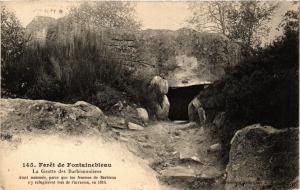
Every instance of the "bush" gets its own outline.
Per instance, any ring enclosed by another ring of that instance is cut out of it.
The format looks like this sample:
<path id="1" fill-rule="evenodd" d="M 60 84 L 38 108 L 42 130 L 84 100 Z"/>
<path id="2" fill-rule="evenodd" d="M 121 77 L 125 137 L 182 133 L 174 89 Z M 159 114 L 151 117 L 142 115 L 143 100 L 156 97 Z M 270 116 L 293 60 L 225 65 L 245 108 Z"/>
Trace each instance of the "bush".
<path id="1" fill-rule="evenodd" d="M 19 65 L 21 66 L 16 65 L 17 62 L 23 54 L 29 39 L 25 34 L 25 29 L 21 25 L 19 21 L 14 14 L 14 13 L 9 11 L 5 6 L 1 6 L 1 77 L 1 85 L 2 89 L 1 94 L 4 95 L 14 96 L 13 92 L 18 91 L 22 91 L 25 89 L 26 83 L 23 83 L 24 77 L 30 77 L 23 74 L 19 75 L 21 70 L 26 69 L 25 65 Z M 12 82 L 14 85 L 12 92 L 6 90 L 6 86 L 11 86 Z M 10 71 L 13 73 L 8 73 Z"/>
<path id="2" fill-rule="evenodd" d="M 29 39 L 27 35 L 26 37 L 25 31 L 25 28 L 22 27 L 19 21 L 16 17 L 14 13 L 9 11 L 6 7 L 2 5 L 1 8 L 1 68 L 5 67 L 9 62 L 17 59 L 21 56 L 26 45 Z"/>
<path id="3" fill-rule="evenodd" d="M 291 22 L 285 25 L 285 32 L 283 36 L 279 38 L 272 44 L 264 49 L 259 49 L 255 55 L 244 60 L 238 65 L 231 69 L 227 69 L 224 78 L 202 92 L 200 96 L 204 108 L 207 112 L 211 122 L 217 112 L 225 112 L 225 123 L 219 130 L 219 137 L 224 149 L 224 154 L 225 162 L 228 158 L 228 154 L 230 146 L 230 141 L 236 131 L 250 124 L 256 123 L 260 123 L 264 125 L 269 125 L 278 128 L 298 127 L 298 56 L 299 51 L 298 42 L 298 27 L 290 28 Z"/>
<path id="4" fill-rule="evenodd" d="M 133 76 L 133 72 L 123 67 L 121 62 L 114 60 L 110 58 L 110 53 L 102 43 L 100 35 L 88 30 L 83 30 L 82 32 L 66 39 L 65 41 L 48 41 L 44 46 L 34 43 L 29 47 L 27 47 L 22 55 L 18 60 L 10 62 L 5 70 L 1 70 L 7 94 L 11 93 L 15 94 L 19 97 L 26 97 L 36 99 L 44 99 L 56 101 L 73 101 L 77 100 L 96 101 L 94 103 L 105 109 L 110 105 L 116 102 L 110 99 L 116 99 L 113 95 L 118 88 L 120 95 L 122 91 L 127 92 L 136 102 L 143 99 L 139 93 L 144 91 L 139 90 L 142 82 L 139 76 Z M 99 94 L 103 94 L 102 100 L 99 100 Z"/>

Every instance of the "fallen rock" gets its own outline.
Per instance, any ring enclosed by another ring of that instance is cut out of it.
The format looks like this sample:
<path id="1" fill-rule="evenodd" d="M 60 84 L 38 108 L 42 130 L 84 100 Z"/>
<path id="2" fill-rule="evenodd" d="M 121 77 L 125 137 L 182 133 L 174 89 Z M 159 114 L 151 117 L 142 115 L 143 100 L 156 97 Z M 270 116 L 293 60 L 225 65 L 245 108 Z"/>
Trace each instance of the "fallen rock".
<path id="1" fill-rule="evenodd" d="M 179 128 L 178 126 L 178 129 L 183 130 L 187 130 L 193 128 L 198 128 L 199 126 L 199 124 L 195 122 L 189 122 L 187 123 L 181 124 Z M 203 129 L 203 127 L 199 128 L 202 129 Z"/>
<path id="2" fill-rule="evenodd" d="M 127 128 L 127 122 L 131 121 L 130 122 L 142 125 L 146 124 L 147 120 L 147 118 L 149 119 L 147 111 L 143 108 L 136 108 L 136 105 L 134 104 L 128 103 L 125 101 L 119 101 L 118 103 L 111 107 L 111 108 L 108 113 L 109 115 L 110 116 L 115 117 L 122 118 L 126 120 L 125 128 Z M 113 125 L 115 125 L 114 123 L 118 124 L 118 121 L 117 123 L 113 121 Z M 118 127 L 116 128 L 120 128 L 122 127 Z"/>
<path id="3" fill-rule="evenodd" d="M 177 166 L 173 167 L 168 167 L 165 169 L 161 171 L 161 176 L 157 176 L 160 180 L 160 181 L 164 182 L 177 189 L 210 189 L 219 190 L 223 189 L 222 181 L 225 181 L 222 179 L 222 175 L 223 174 L 218 171 L 212 171 L 212 173 L 210 168 L 205 168 L 205 171 L 201 172 L 200 172 L 196 169 L 184 166 Z"/>
<path id="4" fill-rule="evenodd" d="M 121 129 L 125 129 L 127 128 L 125 119 L 120 117 L 118 117 L 110 116 L 107 121 L 108 125 L 109 126 L 115 128 Z"/>
<path id="5" fill-rule="evenodd" d="M 260 124 L 256 124 L 244 128 L 236 132 L 231 141 L 231 147 L 228 166 L 227 164 L 227 177 L 225 189 L 227 190 L 236 189 L 257 189 L 298 189 L 294 182 L 298 175 L 298 162 L 299 158 L 298 151 L 298 128 L 276 129 L 269 126 L 261 126 Z"/>
<path id="6" fill-rule="evenodd" d="M 184 162 L 196 162 L 202 164 L 203 164 L 197 156 L 191 156 L 180 153 L 179 154 L 179 159 Z"/>
<path id="7" fill-rule="evenodd" d="M 161 104 L 156 104 L 156 115 L 158 119 L 167 119 L 169 114 L 170 104 L 168 99 L 166 95 L 164 95 L 163 98 L 163 100 Z"/>
<path id="8" fill-rule="evenodd" d="M 124 106 L 122 102 L 120 101 L 119 101 L 111 107 L 111 110 L 116 111 L 122 111 L 124 108 Z"/>
<path id="9" fill-rule="evenodd" d="M 149 121 L 149 116 L 147 110 L 143 108 L 138 108 L 136 109 L 139 117 L 140 118 L 145 122 Z"/>
<path id="10" fill-rule="evenodd" d="M 196 122 L 202 124 L 204 124 L 206 121 L 206 115 L 205 111 L 202 106 L 200 101 L 197 96 L 189 103 L 188 108 L 188 112 L 189 120 L 192 122 Z"/>
<path id="11" fill-rule="evenodd" d="M 217 143 L 212 145 L 211 145 L 208 150 L 209 153 L 213 153 L 221 151 L 221 144 Z"/>
<path id="12" fill-rule="evenodd" d="M 137 124 L 130 122 L 128 122 L 128 128 L 132 130 L 144 130 L 144 127 L 141 126 Z"/>
<path id="13" fill-rule="evenodd" d="M 161 172 L 163 176 L 167 176 L 180 177 L 196 177 L 197 174 L 194 169 L 181 166 L 174 166 L 176 167 L 171 167 L 166 169 Z"/>
<path id="14" fill-rule="evenodd" d="M 184 124 L 189 123 L 185 120 L 174 120 L 173 123 L 176 124 Z"/>
<path id="15" fill-rule="evenodd" d="M 85 111 L 88 116 L 103 116 L 104 114 L 101 109 L 93 105 L 83 101 L 77 101 L 74 105 Z"/>
<path id="16" fill-rule="evenodd" d="M 150 88 L 155 91 L 155 92 L 159 94 L 164 95 L 168 93 L 168 81 L 163 79 L 159 76 L 155 76 L 151 81 L 150 84 Z"/>
<path id="17" fill-rule="evenodd" d="M 188 125 L 190 128 L 199 127 L 199 125 L 195 122 L 189 122 Z"/>

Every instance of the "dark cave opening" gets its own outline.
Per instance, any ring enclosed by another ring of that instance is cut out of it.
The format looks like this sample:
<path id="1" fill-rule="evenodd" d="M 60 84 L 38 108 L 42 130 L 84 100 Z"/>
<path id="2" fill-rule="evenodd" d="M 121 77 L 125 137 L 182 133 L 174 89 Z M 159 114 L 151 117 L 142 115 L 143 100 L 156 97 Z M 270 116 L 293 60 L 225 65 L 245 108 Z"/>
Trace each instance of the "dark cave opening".
<path id="1" fill-rule="evenodd" d="M 169 100 L 170 104 L 169 117 L 170 120 L 189 120 L 188 113 L 188 107 L 189 103 L 193 100 L 193 98 L 197 96 L 199 93 L 204 87 L 204 85 L 191 85 L 193 86 L 179 87 L 170 87 L 167 96 Z"/>

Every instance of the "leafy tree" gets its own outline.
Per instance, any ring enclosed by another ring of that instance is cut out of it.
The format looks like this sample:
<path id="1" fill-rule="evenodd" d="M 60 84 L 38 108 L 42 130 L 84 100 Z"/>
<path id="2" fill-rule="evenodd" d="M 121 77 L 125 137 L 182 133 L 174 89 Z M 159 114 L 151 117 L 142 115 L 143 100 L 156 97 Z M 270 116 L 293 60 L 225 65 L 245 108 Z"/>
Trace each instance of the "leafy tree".
<path id="1" fill-rule="evenodd" d="M 254 47 L 260 44 L 261 36 L 265 35 L 269 30 L 268 23 L 271 19 L 273 13 L 277 6 L 277 5 L 271 4 L 267 2 L 247 1 L 241 1 L 238 6 L 236 6 L 228 11 L 228 38 L 233 39 L 243 42 L 246 47 Z"/>
<path id="2" fill-rule="evenodd" d="M 197 29 L 201 31 L 206 31 L 216 33 L 221 33 L 229 38 L 234 40 L 241 41 L 246 49 L 247 50 L 259 44 L 259 36 L 267 32 L 269 28 L 268 27 L 267 23 L 271 18 L 272 14 L 276 8 L 277 4 L 266 2 L 250 1 L 232 2 L 228 2 L 213 1 L 209 2 L 195 2 L 190 4 L 189 8 L 193 13 L 192 17 L 187 21 Z"/>
<path id="3" fill-rule="evenodd" d="M 134 7 L 132 3 L 128 2 L 115 2 L 97 1 L 95 2 L 86 2 L 82 3 L 79 7 L 73 7 L 70 11 L 69 17 L 74 20 L 80 24 L 98 28 L 107 28 L 124 29 L 128 29 L 132 30 L 137 29 L 141 26 L 134 18 Z"/>
<path id="4" fill-rule="evenodd" d="M 231 10 L 234 5 L 232 2 L 227 2 L 213 1 L 209 2 L 206 1 L 202 2 L 193 2 L 189 4 L 189 9 L 192 11 L 193 15 L 188 19 L 188 23 L 189 23 L 194 26 L 197 30 L 202 31 L 221 33 L 227 36 L 228 34 L 228 19 L 227 15 L 229 10 Z"/>
<path id="5" fill-rule="evenodd" d="M 10 62 L 18 58 L 23 52 L 26 44 L 29 40 L 29 39 L 25 34 L 25 30 L 21 25 L 19 21 L 16 17 L 14 13 L 9 11 L 5 6 L 1 6 L 1 61 L 2 67 L 4 67 Z"/>
<path id="6" fill-rule="evenodd" d="M 280 30 L 281 27 L 283 29 L 284 33 L 283 37 L 287 38 L 291 36 L 292 35 L 298 34 L 299 30 L 299 13 L 295 11 L 291 11 L 291 9 L 289 12 L 288 10 L 284 16 L 284 18 L 277 29 Z"/>
<path id="7" fill-rule="evenodd" d="M 17 74 L 19 70 L 23 70 L 25 68 L 24 65 L 17 64 L 26 49 L 26 45 L 29 40 L 29 36 L 26 36 L 25 29 L 21 25 L 19 21 L 16 17 L 14 13 L 9 11 L 6 7 L 2 5 L 1 8 L 1 86 L 2 90 L 1 91 L 1 95 L 7 95 L 11 93 L 6 90 L 11 86 L 15 89 L 20 89 L 24 87 L 24 82 L 23 78 L 24 72 L 19 75 Z M 12 85 L 10 84 L 15 83 Z"/>

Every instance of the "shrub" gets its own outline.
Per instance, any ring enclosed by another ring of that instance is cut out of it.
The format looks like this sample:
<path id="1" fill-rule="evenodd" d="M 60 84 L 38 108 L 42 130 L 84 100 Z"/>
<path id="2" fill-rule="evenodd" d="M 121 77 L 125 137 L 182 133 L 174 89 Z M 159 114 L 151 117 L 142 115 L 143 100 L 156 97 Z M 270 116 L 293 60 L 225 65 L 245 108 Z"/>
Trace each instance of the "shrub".
<path id="1" fill-rule="evenodd" d="M 107 110 L 119 100 L 123 99 L 147 106 L 149 101 L 147 97 L 148 92 L 146 88 L 153 76 L 144 71 L 137 72 L 124 66 L 121 60 L 114 59 L 111 50 L 104 45 L 102 34 L 86 29 L 81 29 L 80 32 L 72 33 L 63 40 L 47 40 L 44 45 L 32 42 L 30 46 L 26 48 L 20 58 L 9 63 L 7 68 L 2 75 L 5 82 L 5 91 L 7 95 L 12 93 L 19 97 L 23 97 L 35 99 L 45 99 L 54 101 L 73 102 L 80 100 L 87 101 L 96 105 L 102 109 Z"/>
<path id="2" fill-rule="evenodd" d="M 26 69 L 23 65 L 16 67 L 16 63 L 18 59 L 22 56 L 27 44 L 29 38 L 25 34 L 25 29 L 21 25 L 19 21 L 16 17 L 14 13 L 9 11 L 5 6 L 1 6 L 1 75 L 2 73 L 1 82 L 1 87 L 4 87 L 1 92 L 2 95 L 11 95 L 15 94 L 5 90 L 6 86 L 12 83 L 16 84 L 15 85 L 12 91 L 16 91 L 16 89 L 23 89 L 26 84 L 22 82 L 25 76 L 23 75 L 19 75 L 19 70 Z M 12 74 L 7 72 L 12 71 Z M 15 79 L 16 76 L 19 79 Z M 11 69 L 16 68 L 17 70 Z"/>
<path id="3" fill-rule="evenodd" d="M 224 78 L 202 92 L 200 96 L 204 109 L 207 110 L 210 121 L 214 118 L 215 114 L 220 111 L 225 112 L 225 123 L 219 130 L 219 137 L 224 149 L 224 156 L 225 162 L 228 158 L 228 154 L 230 146 L 230 141 L 236 131 L 250 124 L 256 123 L 260 123 L 264 125 L 270 125 L 277 128 L 298 127 L 298 60 L 299 56 L 298 37 L 298 28 L 289 21 L 284 25 L 285 31 L 283 36 L 274 41 L 274 43 L 263 49 L 259 49 L 254 56 L 245 59 L 238 65 L 231 69 L 227 69 Z M 287 16 L 295 16 L 293 13 Z"/>

